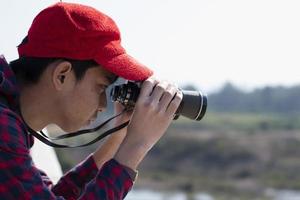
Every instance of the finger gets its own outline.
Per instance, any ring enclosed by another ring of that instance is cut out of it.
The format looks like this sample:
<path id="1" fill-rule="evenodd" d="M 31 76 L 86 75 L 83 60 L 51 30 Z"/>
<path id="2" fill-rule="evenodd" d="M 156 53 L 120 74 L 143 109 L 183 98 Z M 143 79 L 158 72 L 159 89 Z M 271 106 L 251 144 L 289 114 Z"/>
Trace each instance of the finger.
<path id="1" fill-rule="evenodd" d="M 124 111 L 125 107 L 121 104 L 118 102 L 114 102 L 115 114 L 116 115 L 119 115 L 118 117 L 115 119 L 117 124 L 119 124 L 126 121 L 130 120 L 131 117 L 133 113 L 132 109 L 131 111 L 126 110 L 125 112 L 122 111 Z M 122 114 L 121 113 L 123 112 L 123 114 Z M 120 115 L 119 114 L 121 114 L 121 115 Z"/>
<path id="2" fill-rule="evenodd" d="M 128 111 L 124 113 L 121 117 L 124 121 L 126 121 L 130 120 L 133 114 L 133 111 Z"/>
<path id="3" fill-rule="evenodd" d="M 168 107 L 168 106 L 176 94 L 177 90 L 178 91 L 176 87 L 173 85 L 169 84 L 168 88 L 166 90 L 163 94 L 159 103 L 160 108 L 164 111 L 166 111 Z"/>
<path id="4" fill-rule="evenodd" d="M 113 103 L 114 107 L 115 113 L 117 113 L 117 114 L 121 112 L 124 108 L 124 107 L 121 103 L 117 102 L 115 102 Z"/>
<path id="5" fill-rule="evenodd" d="M 152 77 L 149 78 L 142 83 L 144 84 L 142 84 L 140 93 L 139 97 L 149 97 L 151 94 L 155 85 L 159 82 L 158 81 L 156 78 Z"/>
<path id="6" fill-rule="evenodd" d="M 168 106 L 167 110 L 166 112 L 171 115 L 175 113 L 177 110 L 183 98 L 183 93 L 179 90 L 177 90 L 177 92 L 175 96 L 172 100 Z"/>
<path id="7" fill-rule="evenodd" d="M 154 88 L 152 93 L 151 96 L 152 101 L 159 102 L 162 97 L 164 93 L 167 89 L 169 86 L 169 84 L 165 81 L 161 81 L 163 82 L 158 83 Z"/>

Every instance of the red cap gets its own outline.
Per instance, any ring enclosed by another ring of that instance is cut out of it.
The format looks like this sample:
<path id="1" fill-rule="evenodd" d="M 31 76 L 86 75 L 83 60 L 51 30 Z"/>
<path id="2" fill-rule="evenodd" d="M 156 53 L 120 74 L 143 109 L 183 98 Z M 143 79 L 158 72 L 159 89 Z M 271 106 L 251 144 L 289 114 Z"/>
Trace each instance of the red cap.
<path id="1" fill-rule="evenodd" d="M 33 57 L 64 58 L 79 60 L 93 60 L 109 71 L 125 79 L 139 81 L 147 79 L 153 72 L 145 66 L 126 53 L 125 49 L 121 45 L 121 41 L 119 29 L 115 23 L 110 17 L 91 7 L 79 4 L 60 2 L 41 11 L 35 18 L 28 32 L 28 36 L 27 41 L 21 44 L 18 48 L 19 56 Z"/>

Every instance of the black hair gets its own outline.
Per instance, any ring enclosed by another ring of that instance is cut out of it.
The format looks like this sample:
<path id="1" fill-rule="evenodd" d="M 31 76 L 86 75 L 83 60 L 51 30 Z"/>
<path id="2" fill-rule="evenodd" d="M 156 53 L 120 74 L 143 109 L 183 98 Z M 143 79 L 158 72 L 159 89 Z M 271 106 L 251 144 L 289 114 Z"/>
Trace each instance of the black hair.
<path id="1" fill-rule="evenodd" d="M 70 62 L 72 66 L 72 70 L 73 70 L 77 81 L 80 81 L 86 73 L 87 69 L 98 66 L 98 64 L 93 60 L 77 60 L 61 58 L 47 58 L 27 57 L 22 57 L 18 59 L 10 62 L 9 64 L 16 76 L 18 81 L 25 85 L 35 84 L 39 81 L 42 74 L 49 65 L 57 61 L 66 61 Z"/>

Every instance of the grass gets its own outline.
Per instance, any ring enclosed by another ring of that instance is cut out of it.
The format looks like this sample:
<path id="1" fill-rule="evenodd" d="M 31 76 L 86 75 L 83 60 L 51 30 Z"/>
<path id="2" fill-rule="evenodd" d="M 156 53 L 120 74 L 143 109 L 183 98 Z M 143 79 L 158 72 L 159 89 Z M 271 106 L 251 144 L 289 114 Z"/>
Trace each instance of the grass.
<path id="1" fill-rule="evenodd" d="M 238 130 L 252 132 L 250 131 L 265 130 L 291 130 L 300 129 L 300 117 L 293 115 L 283 115 L 271 113 L 267 114 L 262 113 L 256 114 L 258 113 L 224 113 L 208 112 L 201 121 L 195 121 L 182 117 L 181 117 L 176 121 L 174 121 L 173 126 L 180 128 L 180 127 L 189 128 L 199 129 L 220 130 Z"/>
<path id="2" fill-rule="evenodd" d="M 220 113 L 208 112 L 201 121 L 194 121 L 181 117 L 173 122 L 166 135 L 154 147 L 140 166 L 139 178 L 136 186 L 140 187 L 166 189 L 177 189 L 189 192 L 194 192 L 204 190 L 216 195 L 215 200 L 237 199 L 242 200 L 269 200 L 264 195 L 264 189 L 268 188 L 300 189 L 300 176 L 298 172 L 300 168 L 300 118 L 296 116 L 286 116 L 275 114 L 231 113 Z M 97 148 L 91 147 L 68 150 L 57 150 L 62 167 L 66 170 Z"/>

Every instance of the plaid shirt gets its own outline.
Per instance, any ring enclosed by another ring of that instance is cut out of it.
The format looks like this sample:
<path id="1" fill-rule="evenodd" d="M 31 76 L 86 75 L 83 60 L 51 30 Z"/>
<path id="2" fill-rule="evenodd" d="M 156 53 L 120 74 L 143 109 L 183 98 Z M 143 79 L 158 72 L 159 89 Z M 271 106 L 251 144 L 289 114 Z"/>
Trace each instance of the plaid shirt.
<path id="1" fill-rule="evenodd" d="M 33 144 L 33 140 L 32 136 L 28 135 L 26 127 L 17 111 L 19 92 L 14 75 L 3 56 L 0 55 L 0 200 L 20 199 L 24 200 L 31 199 L 41 199 L 45 200 L 54 199 L 82 199 L 119 200 L 125 198 L 127 192 L 131 189 L 133 182 L 126 168 L 113 159 L 104 164 L 101 170 L 98 169 L 91 155 L 84 161 L 68 172 L 60 179 L 56 185 L 53 184 L 44 172 L 36 168 L 30 155 L 30 148 Z"/>

